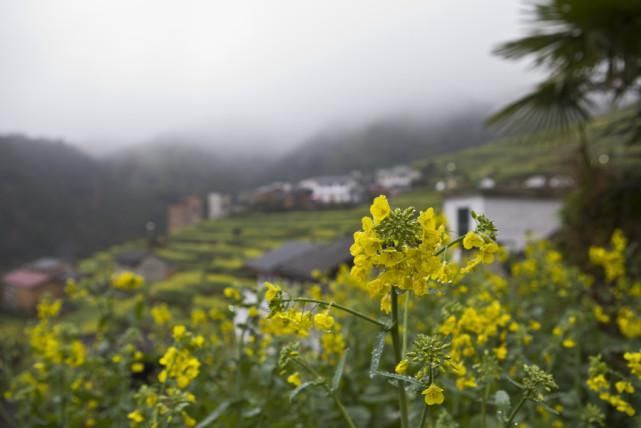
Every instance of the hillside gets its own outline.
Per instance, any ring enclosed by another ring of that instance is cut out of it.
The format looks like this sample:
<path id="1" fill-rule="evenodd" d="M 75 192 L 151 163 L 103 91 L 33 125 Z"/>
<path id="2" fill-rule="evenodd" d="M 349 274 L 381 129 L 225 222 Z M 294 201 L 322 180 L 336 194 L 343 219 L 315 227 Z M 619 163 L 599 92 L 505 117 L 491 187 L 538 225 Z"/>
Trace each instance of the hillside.
<path id="1" fill-rule="evenodd" d="M 216 306 L 225 287 L 250 286 L 255 283 L 255 277 L 244 266 L 247 261 L 281 245 L 289 240 L 300 240 L 314 242 L 326 242 L 342 236 L 350 235 L 359 228 L 359 219 L 368 213 L 369 204 L 365 204 L 351 209 L 270 213 L 252 213 L 231 218 L 202 222 L 176 234 L 154 249 L 155 254 L 170 262 L 177 272 L 169 278 L 153 285 L 148 303 L 165 303 L 184 307 L 210 305 Z M 146 244 L 143 240 L 131 240 L 123 244 L 104 249 L 79 263 L 80 272 L 93 278 L 112 269 L 116 254 L 125 250 L 145 248 Z M 431 207 L 440 208 L 439 194 L 423 189 L 417 190 L 391 198 L 390 202 L 395 206 L 414 206 L 421 209 Z M 89 308 L 71 311 L 66 317 L 87 332 L 92 332 L 96 325 L 96 313 Z M 3 320 L 6 330 L 17 331 L 22 323 L 20 319 L 9 317 Z M 115 309 L 123 317 L 136 302 L 132 300 Z"/>
<path id="2" fill-rule="evenodd" d="M 165 210 L 167 205 L 188 194 L 205 194 L 211 191 L 232 192 L 249 189 L 274 180 L 303 178 L 315 175 L 338 174 L 357 169 L 370 172 L 377 167 L 406 163 L 426 155 L 482 143 L 488 138 L 480 126 L 480 115 L 462 115 L 442 124 L 428 125 L 410 121 L 387 120 L 359 129 L 346 130 L 313 139 L 280 158 L 266 147 L 256 147 L 254 151 L 241 153 L 226 149 L 219 142 L 208 146 L 206 139 L 198 141 L 176 136 L 125 149 L 104 158 L 94 158 L 63 142 L 17 136 L 0 136 L 0 203 L 3 208 L 0 213 L 0 229 L 7 231 L 7 238 L 0 242 L 0 267 L 7 267 L 47 255 L 66 258 L 83 257 L 98 249 L 143 235 L 145 222 L 154 221 L 160 231 L 165 229 Z"/>
<path id="3" fill-rule="evenodd" d="M 97 249 L 127 235 L 110 220 L 109 207 L 126 207 L 126 196 L 116 192 L 119 186 L 100 164 L 75 148 L 64 143 L 29 139 L 18 136 L 0 137 L 0 225 L 3 237 L 0 247 L 0 264 L 7 264 L 36 255 L 53 254 L 69 256 Z M 92 236 L 91 244 L 78 237 Z"/>
<path id="4" fill-rule="evenodd" d="M 312 138 L 271 166 L 266 172 L 264 179 L 269 180 L 277 179 L 286 180 L 298 179 L 315 175 L 342 174 L 355 169 L 368 172 L 378 168 L 408 163 L 417 159 L 470 147 L 479 146 L 493 139 L 493 133 L 483 127 L 483 113 L 475 111 L 471 111 L 447 118 L 441 121 L 409 119 L 386 119 L 358 128 L 322 133 Z"/>
<path id="5" fill-rule="evenodd" d="M 555 174 L 572 175 L 577 161 L 578 139 L 576 135 L 571 133 L 561 133 L 554 131 L 545 134 L 502 138 L 487 144 L 424 158 L 413 163 L 416 168 L 423 170 L 428 174 L 444 177 L 448 174 L 448 164 L 454 163 L 455 167 L 454 174 L 474 184 L 483 177 L 492 177 L 498 182 L 509 182 L 513 180 L 519 180 L 532 174 Z M 607 115 L 593 122 L 588 130 L 589 148 L 593 163 L 613 170 L 620 166 L 622 170 L 641 166 L 641 145 L 627 145 L 622 138 L 604 137 L 604 131 L 611 123 L 612 115 Z"/>
<path id="6" fill-rule="evenodd" d="M 228 156 L 214 149 L 187 143 L 167 141 L 130 148 L 107 158 L 95 159 L 65 143 L 17 136 L 0 136 L 0 225 L 6 236 L 0 243 L 0 266 L 8 267 L 44 255 L 72 258 L 85 256 L 96 250 L 143 235 L 145 223 L 152 220 L 164 231 L 166 205 L 187 194 L 205 194 L 210 191 L 238 191 L 279 179 L 295 179 L 317 175 L 345 173 L 356 168 L 369 173 L 376 168 L 410 162 L 424 173 L 426 183 L 431 186 L 438 180 L 451 176 L 473 185 L 488 175 L 500 182 L 518 181 L 533 173 L 572 175 L 576 154 L 576 143 L 574 135 L 550 133 L 545 136 L 506 138 L 483 144 L 491 135 L 481 127 L 480 117 L 470 113 L 433 125 L 394 120 L 384 121 L 359 129 L 345 130 L 315 138 L 281 158 L 262 153 Z M 590 130 L 591 150 L 595 163 L 607 157 L 607 165 L 640 165 L 641 149 L 637 146 L 627 146 L 615 138 L 600 137 L 610 121 L 609 116 L 595 122 Z"/>

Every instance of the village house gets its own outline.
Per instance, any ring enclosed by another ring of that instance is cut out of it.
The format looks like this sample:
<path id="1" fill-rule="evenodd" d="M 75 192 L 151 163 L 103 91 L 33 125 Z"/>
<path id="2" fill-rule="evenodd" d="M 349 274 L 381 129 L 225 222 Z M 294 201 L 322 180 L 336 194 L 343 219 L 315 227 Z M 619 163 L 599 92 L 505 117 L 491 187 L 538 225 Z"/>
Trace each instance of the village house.
<path id="1" fill-rule="evenodd" d="M 547 238 L 560 228 L 561 224 L 560 212 L 562 205 L 561 198 L 553 192 L 547 191 L 536 191 L 532 189 L 514 190 L 480 189 L 475 191 L 464 193 L 453 193 L 444 196 L 443 209 L 451 233 L 455 236 L 460 236 L 475 228 L 475 224 L 471 214 L 472 210 L 480 214 L 484 214 L 494 222 L 498 229 L 498 242 L 511 251 L 516 252 L 524 251 L 528 238 Z"/>
<path id="2" fill-rule="evenodd" d="M 116 254 L 114 258 L 117 265 L 116 272 L 131 271 L 143 277 L 147 283 L 152 283 L 161 281 L 168 278 L 175 272 L 175 268 L 171 263 L 147 250 L 128 250 Z"/>
<path id="3" fill-rule="evenodd" d="M 188 226 L 192 225 L 201 221 L 203 214 L 203 206 L 202 199 L 194 195 L 186 197 L 179 202 L 168 206 L 167 211 L 167 231 L 169 235 L 171 235 Z"/>
<path id="4" fill-rule="evenodd" d="M 56 298 L 63 296 L 67 279 L 73 275 L 71 266 L 57 259 L 51 258 L 42 258 L 6 274 L 2 277 L 2 303 L 5 308 L 12 310 L 26 312 L 35 312 L 38 302 L 46 295 Z"/>
<path id="5" fill-rule="evenodd" d="M 414 182 L 421 178 L 421 173 L 405 165 L 400 165 L 386 169 L 380 169 L 376 171 L 375 179 L 376 184 L 386 189 L 391 193 L 396 193 L 409 190 Z"/>
<path id="6" fill-rule="evenodd" d="M 365 197 L 365 189 L 354 176 L 325 176 L 305 179 L 299 182 L 298 187 L 309 190 L 311 194 L 310 197 L 312 201 L 323 205 L 338 204 L 353 204 L 362 202 Z"/>
<path id="7" fill-rule="evenodd" d="M 231 199 L 228 195 L 224 195 L 220 193 L 213 192 L 209 194 L 207 199 L 208 203 L 208 219 L 218 219 L 229 215 L 231 208 Z"/>
<path id="8" fill-rule="evenodd" d="M 266 253 L 260 257 L 247 262 L 245 267 L 255 273 L 259 282 L 270 281 L 284 281 L 292 283 L 305 283 L 314 281 L 312 273 L 316 271 L 331 276 L 335 275 L 341 265 L 351 263 L 352 258 L 349 249 L 353 241 L 351 237 L 343 237 L 328 243 L 320 244 L 298 241 L 291 241 L 284 244 L 280 247 Z"/>

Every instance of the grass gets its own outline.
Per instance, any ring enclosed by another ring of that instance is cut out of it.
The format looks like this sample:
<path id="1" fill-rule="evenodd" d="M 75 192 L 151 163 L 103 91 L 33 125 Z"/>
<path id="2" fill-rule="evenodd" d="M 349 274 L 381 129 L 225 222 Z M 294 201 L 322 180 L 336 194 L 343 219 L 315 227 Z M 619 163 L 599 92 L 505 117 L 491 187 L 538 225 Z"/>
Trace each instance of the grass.
<path id="1" fill-rule="evenodd" d="M 444 176 L 449 164 L 455 164 L 453 174 L 465 177 L 474 183 L 484 177 L 491 176 L 498 182 L 516 180 L 532 174 L 567 175 L 571 174 L 571 169 L 578 161 L 578 134 L 571 132 L 552 131 L 532 136 L 514 137 L 504 138 L 487 144 L 414 162 L 415 167 L 422 169 L 430 165 Z M 593 163 L 598 163 L 601 155 L 608 155 L 607 168 L 641 167 L 641 145 L 626 145 L 621 138 L 603 136 L 614 115 L 607 115 L 592 122 L 588 129 L 589 149 Z"/>

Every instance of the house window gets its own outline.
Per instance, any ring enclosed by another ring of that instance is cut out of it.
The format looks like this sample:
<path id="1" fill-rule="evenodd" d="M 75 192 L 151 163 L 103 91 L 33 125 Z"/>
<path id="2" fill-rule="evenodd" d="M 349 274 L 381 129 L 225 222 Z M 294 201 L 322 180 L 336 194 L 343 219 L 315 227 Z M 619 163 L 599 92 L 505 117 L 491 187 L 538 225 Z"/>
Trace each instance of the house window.
<path id="1" fill-rule="evenodd" d="M 470 211 L 468 207 L 457 208 L 457 223 L 458 227 L 457 232 L 458 236 L 464 235 L 469 231 L 470 215 Z"/>

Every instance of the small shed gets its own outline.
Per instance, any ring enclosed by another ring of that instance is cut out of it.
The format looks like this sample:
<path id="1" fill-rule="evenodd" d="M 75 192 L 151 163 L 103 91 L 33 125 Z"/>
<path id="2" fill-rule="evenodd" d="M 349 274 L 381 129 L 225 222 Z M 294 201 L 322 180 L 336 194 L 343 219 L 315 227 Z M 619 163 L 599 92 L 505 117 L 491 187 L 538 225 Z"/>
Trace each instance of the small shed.
<path id="1" fill-rule="evenodd" d="M 324 244 L 317 244 L 299 241 L 290 241 L 280 247 L 266 253 L 261 257 L 248 261 L 246 267 L 256 273 L 259 281 L 279 279 L 298 283 L 313 281 L 312 272 L 317 270 L 324 274 L 333 275 L 342 264 L 350 263 L 352 258 L 348 249 L 353 241 L 349 236 Z"/>
<path id="2" fill-rule="evenodd" d="M 118 271 L 131 271 L 143 277 L 146 282 L 152 283 L 161 281 L 171 276 L 176 271 L 172 263 L 146 250 L 130 250 L 123 251 L 115 255 L 115 259 Z"/>
<path id="3" fill-rule="evenodd" d="M 280 266 L 292 259 L 316 247 L 313 243 L 301 241 L 289 241 L 275 249 L 268 251 L 261 256 L 257 258 L 249 260 L 245 265 L 246 268 L 255 273 L 259 281 L 270 281 L 278 276 L 277 272 Z"/>
<path id="4" fill-rule="evenodd" d="M 484 189 L 468 193 L 452 193 L 444 196 L 443 208 L 451 233 L 455 236 L 461 236 L 474 229 L 475 223 L 471 216 L 472 211 L 485 215 L 493 220 L 498 229 L 498 241 L 510 251 L 519 252 L 525 248 L 528 236 L 535 238 L 547 238 L 560 228 L 561 224 L 560 212 L 562 205 L 562 201 L 559 195 L 548 191 L 547 192 L 520 190 L 509 191 L 493 189 Z"/>
<path id="5" fill-rule="evenodd" d="M 12 310 L 27 312 L 34 312 L 40 299 L 47 294 L 54 298 L 61 297 L 64 293 L 64 281 L 62 277 L 51 273 L 41 272 L 27 268 L 20 268 L 5 274 L 2 279 L 3 285 L 2 301 L 4 306 Z"/>
<path id="6" fill-rule="evenodd" d="M 326 244 L 317 245 L 310 249 L 288 260 L 277 267 L 276 272 L 278 276 L 294 281 L 301 282 L 306 282 L 313 281 L 312 272 L 316 270 L 324 274 L 332 276 L 335 275 L 341 265 L 351 263 L 352 259 L 349 249 L 354 240 L 350 237 L 344 237 Z"/>

